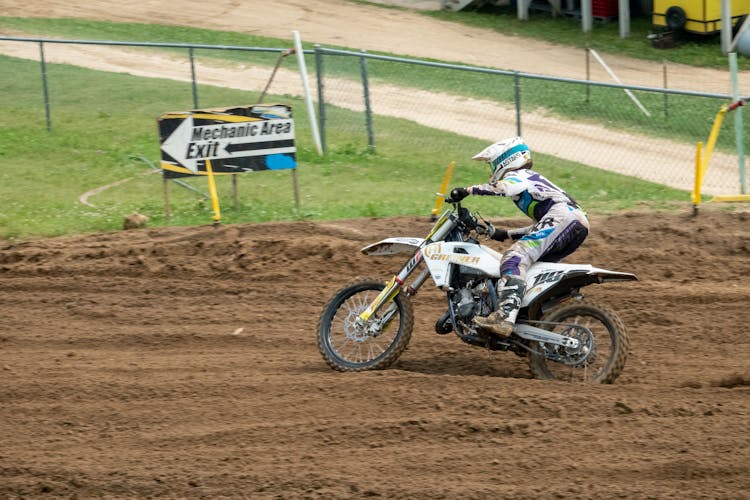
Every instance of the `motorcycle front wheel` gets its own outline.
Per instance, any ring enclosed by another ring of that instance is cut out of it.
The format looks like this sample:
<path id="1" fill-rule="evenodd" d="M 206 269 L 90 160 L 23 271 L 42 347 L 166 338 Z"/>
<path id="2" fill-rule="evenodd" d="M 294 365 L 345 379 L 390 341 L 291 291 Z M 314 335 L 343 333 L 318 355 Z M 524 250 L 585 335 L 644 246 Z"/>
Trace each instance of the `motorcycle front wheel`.
<path id="1" fill-rule="evenodd" d="M 579 300 L 555 307 L 545 314 L 541 321 L 578 325 L 585 327 L 579 339 L 587 350 L 585 357 L 580 353 L 567 353 L 564 347 L 534 341 L 530 342 L 529 367 L 534 377 L 540 379 L 548 379 L 572 382 L 597 383 L 613 383 L 623 370 L 627 358 L 629 342 L 624 324 L 614 311 L 605 306 L 585 300 Z M 562 325 L 543 325 L 545 329 L 567 335 L 566 327 Z"/>
<path id="2" fill-rule="evenodd" d="M 385 304 L 367 320 L 362 320 L 359 315 L 367 309 L 385 286 L 385 282 L 375 279 L 367 279 L 348 284 L 337 292 L 324 308 L 321 314 L 318 325 L 318 348 L 326 363 L 334 370 L 352 372 L 368 370 L 384 369 L 394 363 L 406 348 L 412 335 L 413 325 L 413 309 L 409 298 L 403 293 L 399 292 L 392 302 Z"/>

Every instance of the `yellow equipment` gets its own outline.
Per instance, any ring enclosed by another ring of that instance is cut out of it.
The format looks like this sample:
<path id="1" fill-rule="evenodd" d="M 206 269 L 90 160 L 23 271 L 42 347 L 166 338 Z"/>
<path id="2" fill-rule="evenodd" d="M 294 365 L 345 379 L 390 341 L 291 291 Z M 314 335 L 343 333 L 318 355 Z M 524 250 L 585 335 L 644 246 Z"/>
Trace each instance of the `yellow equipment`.
<path id="1" fill-rule="evenodd" d="M 693 213 L 697 215 L 698 207 L 701 201 L 701 189 L 703 181 L 723 120 L 726 113 L 733 111 L 746 104 L 744 100 L 740 100 L 730 104 L 722 106 L 716 116 L 705 149 L 702 142 L 698 142 L 696 147 L 694 188 L 691 197 L 693 204 Z M 750 201 L 750 195 L 740 194 L 742 195 L 724 195 L 714 196 L 711 201 L 724 202 L 745 202 Z"/>
<path id="2" fill-rule="evenodd" d="M 721 31 L 721 0 L 653 0 L 652 25 L 662 27 L 666 27 L 674 31 L 685 31 L 700 34 L 713 34 Z M 750 0 L 731 0 L 731 18 L 733 26 L 738 26 L 750 12 Z"/>

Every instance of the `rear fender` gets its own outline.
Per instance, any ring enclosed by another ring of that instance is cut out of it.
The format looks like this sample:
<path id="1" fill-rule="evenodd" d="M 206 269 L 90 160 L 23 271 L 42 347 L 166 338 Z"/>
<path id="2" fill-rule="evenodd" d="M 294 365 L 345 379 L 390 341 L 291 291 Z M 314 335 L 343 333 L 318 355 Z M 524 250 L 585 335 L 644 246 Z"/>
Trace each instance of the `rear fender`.
<path id="1" fill-rule="evenodd" d="M 537 263 L 531 266 L 527 275 L 527 288 L 522 307 L 526 307 L 535 302 L 543 303 L 552 298 L 565 296 L 572 291 L 591 284 L 598 284 L 611 282 L 632 281 L 638 281 L 636 275 L 624 272 L 612 271 L 584 264 Z"/>

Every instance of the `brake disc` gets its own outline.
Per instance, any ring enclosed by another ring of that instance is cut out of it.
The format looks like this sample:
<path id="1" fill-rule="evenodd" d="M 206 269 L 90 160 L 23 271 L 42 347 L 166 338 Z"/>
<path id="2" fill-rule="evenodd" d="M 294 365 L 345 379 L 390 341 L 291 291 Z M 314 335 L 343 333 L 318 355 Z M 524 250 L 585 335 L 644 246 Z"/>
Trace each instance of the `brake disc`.
<path id="1" fill-rule="evenodd" d="M 526 321 L 530 325 L 537 326 L 551 330 L 560 335 L 572 338 L 578 341 L 578 347 L 571 347 L 539 342 L 539 346 L 545 358 L 570 366 L 577 367 L 584 367 L 594 362 L 596 358 L 596 347 L 593 333 L 587 328 L 578 324 L 542 321 Z M 554 327 L 562 327 L 561 331 L 555 331 Z"/>

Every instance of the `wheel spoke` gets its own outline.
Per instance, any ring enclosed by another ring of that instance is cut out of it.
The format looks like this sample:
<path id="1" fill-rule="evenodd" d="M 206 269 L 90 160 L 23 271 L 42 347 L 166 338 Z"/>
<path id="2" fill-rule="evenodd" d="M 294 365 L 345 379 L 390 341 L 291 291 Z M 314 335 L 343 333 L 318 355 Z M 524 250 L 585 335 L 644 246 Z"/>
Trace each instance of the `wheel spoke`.
<path id="1" fill-rule="evenodd" d="M 563 348 L 540 344 L 537 349 L 550 355 L 555 354 L 558 358 L 549 359 L 541 354 L 530 356 L 530 365 L 535 376 L 542 378 L 549 378 L 574 382 L 612 382 L 623 368 L 627 352 L 627 340 L 623 324 L 611 310 L 584 301 L 577 304 L 565 305 L 550 311 L 543 320 L 547 321 L 575 325 L 580 328 L 567 327 L 559 325 L 553 329 L 560 333 L 576 338 L 586 350 L 575 352 Z"/>
<path id="2" fill-rule="evenodd" d="M 406 347 L 411 336 L 413 325 L 413 311 L 408 296 L 398 294 L 390 304 L 386 304 L 375 314 L 364 321 L 360 316 L 373 302 L 384 288 L 385 284 L 380 280 L 374 279 L 354 282 L 341 289 L 329 302 L 324 309 L 319 323 L 318 336 L 318 347 L 325 360 L 332 368 L 342 371 L 356 371 L 383 368 L 394 362 Z M 382 322 L 384 315 L 388 318 L 387 326 Z"/>

